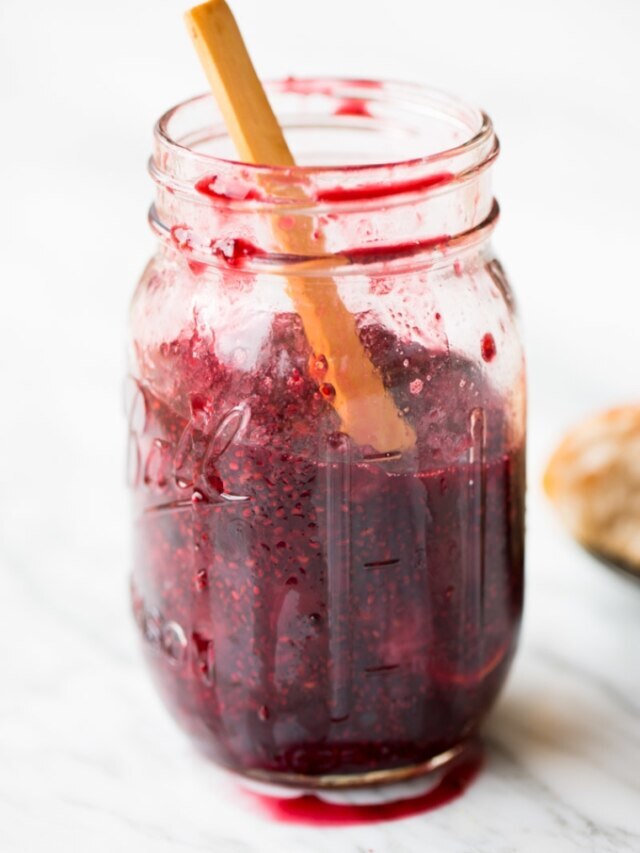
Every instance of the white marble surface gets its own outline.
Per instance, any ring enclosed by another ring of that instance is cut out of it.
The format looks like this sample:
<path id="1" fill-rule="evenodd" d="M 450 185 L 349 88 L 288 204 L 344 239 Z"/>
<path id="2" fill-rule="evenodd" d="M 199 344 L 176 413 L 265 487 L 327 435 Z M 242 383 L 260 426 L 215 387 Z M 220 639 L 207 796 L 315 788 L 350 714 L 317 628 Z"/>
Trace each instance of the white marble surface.
<path id="1" fill-rule="evenodd" d="M 127 299 L 152 243 L 143 220 L 152 189 L 144 170 L 152 121 L 165 106 L 203 87 L 179 21 L 182 1 L 114 0 L 105 7 L 73 0 L 48 5 L 3 0 L 1 11 L 0 100 L 2 106 L 0 376 L 0 852 L 5 853 L 173 853 L 417 851 L 532 851 L 640 851 L 640 587 L 607 572 L 565 539 L 540 496 L 538 484 L 543 460 L 564 426 L 592 409 L 638 397 L 638 198 L 640 179 L 638 110 L 640 5 L 632 0 L 432 4 L 396 0 L 393 40 L 386 11 L 371 4 L 330 0 L 302 12 L 299 4 L 237 0 L 236 5 L 264 75 L 322 71 L 426 79 L 481 102 L 495 118 L 504 145 L 496 182 L 504 213 L 496 241 L 519 294 L 530 360 L 532 437 L 527 606 L 521 649 L 506 691 L 486 727 L 488 766 L 465 797 L 443 810 L 392 824 L 321 830 L 270 823 L 239 799 L 229 781 L 195 754 L 162 711 L 142 667 L 128 608 L 127 504 L 120 474 L 125 432 L 119 401 Z M 292 18 L 288 30 L 274 25 L 273 15 Z"/>

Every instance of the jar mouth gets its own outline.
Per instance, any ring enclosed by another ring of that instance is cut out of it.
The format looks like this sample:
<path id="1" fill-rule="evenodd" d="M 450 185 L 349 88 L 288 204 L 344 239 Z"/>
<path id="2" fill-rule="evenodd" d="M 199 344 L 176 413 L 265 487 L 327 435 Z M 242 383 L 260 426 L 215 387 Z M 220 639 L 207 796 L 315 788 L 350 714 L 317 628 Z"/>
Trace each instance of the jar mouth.
<path id="1" fill-rule="evenodd" d="M 205 180 L 204 201 L 252 208 L 276 205 L 300 207 L 366 206 L 393 203 L 393 197 L 415 193 L 442 192 L 474 176 L 494 160 L 500 148 L 490 119 L 484 112 L 436 89 L 410 83 L 342 78 L 289 78 L 264 84 L 298 162 L 296 166 L 272 166 L 238 161 L 220 113 L 211 94 L 200 95 L 171 108 L 159 120 L 155 129 L 155 151 L 149 166 L 153 179 L 169 191 L 193 198 L 198 195 L 198 180 Z M 343 149 L 336 154 L 336 139 Z M 302 190 L 292 195 L 292 185 Z"/>

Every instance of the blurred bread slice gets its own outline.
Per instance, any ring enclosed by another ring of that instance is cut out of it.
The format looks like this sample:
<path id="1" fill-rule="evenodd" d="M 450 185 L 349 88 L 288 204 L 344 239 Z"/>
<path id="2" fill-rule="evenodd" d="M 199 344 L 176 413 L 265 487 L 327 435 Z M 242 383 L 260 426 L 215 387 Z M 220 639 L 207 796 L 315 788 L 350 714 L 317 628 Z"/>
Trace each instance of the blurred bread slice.
<path id="1" fill-rule="evenodd" d="M 551 458 L 544 476 L 545 490 L 567 528 L 584 546 L 608 559 L 640 571 L 640 405 L 617 408 L 597 415 L 583 422 L 568 433 Z"/>

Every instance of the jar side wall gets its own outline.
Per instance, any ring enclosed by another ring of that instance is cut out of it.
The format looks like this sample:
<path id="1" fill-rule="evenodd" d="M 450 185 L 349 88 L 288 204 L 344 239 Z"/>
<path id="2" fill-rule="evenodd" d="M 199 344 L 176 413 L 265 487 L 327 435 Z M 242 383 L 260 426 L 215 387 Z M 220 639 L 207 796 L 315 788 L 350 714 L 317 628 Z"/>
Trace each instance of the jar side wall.
<path id="1" fill-rule="evenodd" d="M 402 412 L 418 429 L 416 453 L 378 460 L 340 434 L 330 402 L 322 394 L 322 360 L 308 350 L 300 320 L 287 297 L 284 277 L 193 270 L 181 252 L 162 252 L 146 272 L 132 310 L 134 397 L 130 426 L 138 462 L 132 477 L 136 510 L 134 607 L 148 660 L 166 703 L 199 745 L 231 769 L 320 774 L 400 767 L 428 759 L 475 732 L 498 692 L 513 656 L 522 606 L 524 484 L 522 386 L 522 357 L 508 285 L 501 281 L 490 249 L 450 258 L 448 266 L 403 275 L 354 276 L 340 283 L 341 297 L 354 316 L 364 345 Z"/>

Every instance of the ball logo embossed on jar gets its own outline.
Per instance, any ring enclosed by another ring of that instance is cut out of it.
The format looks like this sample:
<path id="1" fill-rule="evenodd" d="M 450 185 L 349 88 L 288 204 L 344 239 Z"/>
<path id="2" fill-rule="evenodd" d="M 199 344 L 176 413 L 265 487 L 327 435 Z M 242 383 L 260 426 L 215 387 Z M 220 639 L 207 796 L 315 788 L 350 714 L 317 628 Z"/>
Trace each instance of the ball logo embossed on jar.
<path id="1" fill-rule="evenodd" d="M 187 639 L 184 630 L 177 622 L 171 620 L 164 623 L 162 629 L 160 645 L 162 650 L 172 665 L 177 666 L 183 662 L 186 654 L 187 646 Z"/>
<path id="2" fill-rule="evenodd" d="M 138 436 L 136 432 L 131 431 L 128 436 L 127 453 L 127 483 L 130 488 L 135 489 L 138 485 L 140 480 L 141 466 L 141 454 Z"/>
<path id="3" fill-rule="evenodd" d="M 128 418 L 129 430 L 140 435 L 144 435 L 148 424 L 149 416 L 147 402 L 143 389 L 139 382 L 133 376 L 128 376 L 125 381 L 124 392 L 124 398 L 125 412 Z"/>
<path id="4" fill-rule="evenodd" d="M 130 488 L 135 489 L 139 484 L 141 476 L 142 460 L 142 453 L 140 443 L 140 439 L 145 433 L 148 423 L 148 411 L 147 402 L 142 387 L 133 377 L 127 376 L 124 387 L 124 404 L 129 426 L 129 431 L 127 447 L 127 460 L 126 479 Z"/>
<path id="5" fill-rule="evenodd" d="M 171 473 L 173 457 L 171 443 L 161 438 L 155 438 L 152 443 L 151 448 L 147 457 L 144 469 L 144 484 L 155 490 L 162 492 L 167 490 Z"/>
<path id="6" fill-rule="evenodd" d="M 196 677 L 208 687 L 210 687 L 214 684 L 215 676 L 215 653 L 213 640 L 198 631 L 194 631 L 192 635 L 193 647 L 193 667 Z"/>
<path id="7" fill-rule="evenodd" d="M 225 490 L 218 471 L 218 464 L 225 453 L 229 451 L 233 443 L 241 437 L 249 422 L 251 414 L 248 405 L 241 405 L 234 408 L 222 417 L 210 434 L 202 427 L 202 419 L 196 416 L 189 421 L 179 441 L 174 455 L 173 466 L 174 480 L 179 490 L 185 490 L 196 487 L 208 501 L 242 501 L 249 500 L 249 496 L 237 494 Z"/>
<path id="8" fill-rule="evenodd" d="M 234 408 L 220 420 L 208 443 L 202 464 L 203 475 L 202 480 L 205 493 L 210 499 L 221 498 L 228 501 L 242 501 L 249 500 L 249 496 L 234 494 L 225 490 L 219 492 L 216 486 L 219 482 L 217 475 L 217 465 L 224 454 L 230 449 L 233 442 L 241 438 L 249 423 L 251 415 L 249 405 L 241 405 Z"/>
<path id="9" fill-rule="evenodd" d="M 162 634 L 162 630 L 163 622 L 161 614 L 157 608 L 143 609 L 141 622 L 143 634 L 148 643 L 152 646 L 156 647 L 159 645 Z"/>

